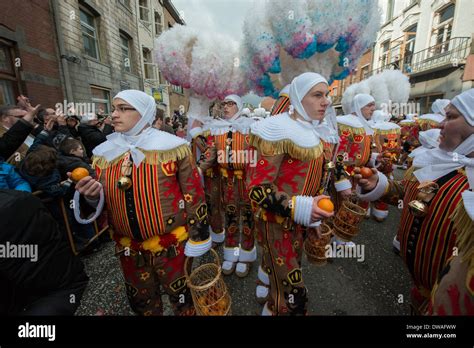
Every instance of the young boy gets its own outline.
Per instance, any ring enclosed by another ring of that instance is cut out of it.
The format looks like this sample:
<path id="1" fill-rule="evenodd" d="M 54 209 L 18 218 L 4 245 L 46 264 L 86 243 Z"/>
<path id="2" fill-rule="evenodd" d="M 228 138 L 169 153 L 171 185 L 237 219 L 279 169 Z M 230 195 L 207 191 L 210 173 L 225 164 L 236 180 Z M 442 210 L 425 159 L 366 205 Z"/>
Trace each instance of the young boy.
<path id="1" fill-rule="evenodd" d="M 9 189 L 28 192 L 31 192 L 31 188 L 27 181 L 26 181 L 15 171 L 15 167 L 7 163 L 0 157 L 0 189 Z"/>

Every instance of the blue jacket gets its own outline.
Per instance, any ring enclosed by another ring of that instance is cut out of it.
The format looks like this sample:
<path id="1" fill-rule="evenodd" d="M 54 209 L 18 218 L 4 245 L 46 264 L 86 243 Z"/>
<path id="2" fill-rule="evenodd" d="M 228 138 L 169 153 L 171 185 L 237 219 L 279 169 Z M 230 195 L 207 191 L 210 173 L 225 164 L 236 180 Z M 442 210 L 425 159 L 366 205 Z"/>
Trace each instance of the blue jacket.
<path id="1" fill-rule="evenodd" d="M 16 190 L 21 191 L 31 192 L 31 188 L 27 181 L 25 180 L 16 172 L 15 167 L 7 163 L 0 159 L 0 189 L 12 189 Z"/>

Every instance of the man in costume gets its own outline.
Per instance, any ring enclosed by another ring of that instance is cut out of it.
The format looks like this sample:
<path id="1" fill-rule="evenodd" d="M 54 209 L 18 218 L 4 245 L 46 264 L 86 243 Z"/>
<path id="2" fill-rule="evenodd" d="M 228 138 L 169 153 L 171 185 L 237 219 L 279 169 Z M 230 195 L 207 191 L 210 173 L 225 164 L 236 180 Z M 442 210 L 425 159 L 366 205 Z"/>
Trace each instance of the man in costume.
<path id="1" fill-rule="evenodd" d="M 400 121 L 399 125 L 401 126 L 401 137 L 402 147 L 403 151 L 399 162 L 403 169 L 407 169 L 411 164 L 411 159 L 408 159 L 409 154 L 420 145 L 418 138 L 419 134 L 419 125 L 416 118 L 414 114 L 408 114 L 405 119 Z"/>
<path id="2" fill-rule="evenodd" d="M 432 105 L 432 114 L 428 114 L 422 115 L 418 118 L 418 122 L 420 131 L 424 131 L 435 128 L 439 128 L 441 123 L 442 123 L 446 116 L 445 108 L 450 104 L 450 100 L 446 99 L 437 99 Z"/>
<path id="3" fill-rule="evenodd" d="M 211 139 L 204 153 L 204 158 L 198 166 L 205 172 L 217 165 L 222 179 L 222 196 L 225 213 L 225 225 L 224 260 L 222 267 L 224 275 L 230 275 L 235 271 L 237 276 L 244 277 L 248 275 L 250 264 L 256 260 L 256 248 L 254 244 L 253 225 L 253 219 L 252 212 L 245 183 L 247 165 L 251 166 L 255 165 L 254 152 L 249 150 L 249 129 L 254 120 L 241 116 L 243 105 L 240 97 L 236 95 L 228 95 L 223 102 L 225 119 L 211 123 L 210 129 Z M 240 233 L 240 224 L 242 220 L 242 233 Z"/>
<path id="4" fill-rule="evenodd" d="M 204 180 L 204 188 L 209 214 L 210 231 L 212 240 L 215 246 L 224 242 L 225 234 L 222 206 L 222 188 L 221 177 L 217 163 L 205 171 L 201 173 Z M 197 120 L 193 123 L 190 119 L 191 127 L 189 135 L 192 140 L 192 146 L 193 156 L 197 162 L 205 160 L 205 155 L 206 149 L 212 146 L 213 140 L 210 131 L 211 127 L 220 121 L 210 117 L 206 117 L 204 123 Z"/>
<path id="5" fill-rule="evenodd" d="M 354 167 L 373 166 L 374 162 L 370 163 L 372 156 L 372 152 L 374 131 L 368 122 L 371 118 L 375 110 L 375 100 L 371 95 L 365 94 L 357 94 L 352 101 L 352 113 L 347 115 L 337 117 L 340 140 L 337 152 L 336 174 L 334 179 L 336 191 L 342 193 L 336 196 L 336 210 L 340 207 L 341 203 L 340 199 L 343 199 L 352 192 L 353 186 L 352 176 L 354 173 Z M 367 216 L 370 216 L 370 206 L 366 201 L 358 203 L 365 209 L 367 209 Z M 355 245 L 351 242 L 345 243 L 334 237 L 336 243 L 340 244 Z"/>
<path id="6" fill-rule="evenodd" d="M 359 184 L 358 191 L 361 199 L 369 201 L 381 199 L 388 203 L 399 205 L 399 199 L 404 203 L 398 234 L 401 255 L 412 276 L 415 285 L 411 292 L 412 308 L 415 313 L 421 314 L 426 312 L 432 290 L 440 274 L 451 257 L 460 253 L 455 246 L 456 235 L 467 237 L 463 230 L 468 224 L 468 218 L 462 218 L 457 210 L 464 200 L 463 207 L 469 212 L 470 216 L 474 215 L 471 190 L 474 186 L 474 88 L 456 96 L 446 110 L 446 119 L 441 125 L 440 147 L 425 151 L 414 158 L 412 169 L 408 171 L 403 181 L 390 180 L 384 175 L 374 169 L 374 176 L 363 180 L 358 172 L 355 177 Z M 470 252 L 464 245 L 464 252 Z M 472 299 L 472 286 L 470 292 Z"/>
<path id="7" fill-rule="evenodd" d="M 116 133 L 107 136 L 107 141 L 94 149 L 93 163 L 98 181 L 88 177 L 82 179 L 76 184 L 75 207 L 76 220 L 85 224 L 96 218 L 102 209 L 105 200 L 123 273 L 129 301 L 133 310 L 141 315 L 163 315 L 160 285 L 169 296 L 175 315 L 194 315 L 194 308 L 184 273 L 185 256 L 192 257 L 200 256 L 211 248 L 211 240 L 208 229 L 207 209 L 198 171 L 192 158 L 190 147 L 185 140 L 151 127 L 156 111 L 154 99 L 143 92 L 135 90 L 125 90 L 114 96 L 112 117 Z M 87 216 L 95 208 L 91 217 Z"/>
<path id="8" fill-rule="evenodd" d="M 374 131 L 374 141 L 376 153 L 378 153 L 377 162 L 378 164 L 377 169 L 388 177 L 393 179 L 393 163 L 397 161 L 401 151 L 400 136 L 400 126 L 394 123 L 388 121 L 391 116 L 379 110 L 376 110 L 373 115 L 370 123 Z M 376 201 L 371 209 L 372 215 L 376 221 L 383 222 L 388 216 L 388 205 L 381 201 Z"/>
<path id="9" fill-rule="evenodd" d="M 249 168 L 247 180 L 255 216 L 259 237 L 262 241 L 262 260 L 258 279 L 268 281 L 268 300 L 263 310 L 262 315 L 305 315 L 307 311 L 307 290 L 302 279 L 301 261 L 304 236 L 308 228 L 323 219 L 333 215 L 318 208 L 318 202 L 327 196 L 321 195 L 324 163 L 323 145 L 320 136 L 327 138 L 337 137 L 337 132 L 322 124 L 329 102 L 327 98 L 328 83 L 321 75 L 313 73 L 305 73 L 294 79 L 290 88 L 291 112 L 268 118 L 252 125 L 251 143 L 258 151 L 257 167 Z"/>

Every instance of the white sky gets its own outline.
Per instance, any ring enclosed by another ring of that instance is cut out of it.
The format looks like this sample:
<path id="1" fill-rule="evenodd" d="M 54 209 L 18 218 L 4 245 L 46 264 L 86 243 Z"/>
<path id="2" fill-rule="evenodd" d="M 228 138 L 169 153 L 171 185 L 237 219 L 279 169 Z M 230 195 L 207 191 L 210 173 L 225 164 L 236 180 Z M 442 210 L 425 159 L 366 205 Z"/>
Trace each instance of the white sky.
<path id="1" fill-rule="evenodd" d="M 229 35 L 239 42 L 242 36 L 242 27 L 246 13 L 252 6 L 253 0 L 171 0 L 176 8 L 181 14 L 187 25 L 196 29 L 209 30 Z"/>

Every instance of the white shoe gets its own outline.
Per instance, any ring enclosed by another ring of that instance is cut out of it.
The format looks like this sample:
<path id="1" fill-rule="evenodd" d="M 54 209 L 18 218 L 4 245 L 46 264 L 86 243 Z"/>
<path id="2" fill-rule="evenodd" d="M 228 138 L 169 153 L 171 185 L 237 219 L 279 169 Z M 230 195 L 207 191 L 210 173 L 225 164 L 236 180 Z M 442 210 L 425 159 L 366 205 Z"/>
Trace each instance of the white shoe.
<path id="1" fill-rule="evenodd" d="M 397 236 L 394 236 L 394 238 L 392 242 L 393 247 L 395 252 L 398 253 L 400 252 L 400 242 L 397 238 Z"/>
<path id="2" fill-rule="evenodd" d="M 222 264 L 222 271 L 224 275 L 229 275 L 233 273 L 235 269 L 236 265 L 234 262 L 228 261 L 224 261 Z"/>
<path id="3" fill-rule="evenodd" d="M 269 288 L 265 286 L 261 285 L 258 285 L 256 288 L 256 299 L 258 303 L 263 305 L 267 300 L 267 298 L 269 294 Z"/>
<path id="4" fill-rule="evenodd" d="M 237 263 L 235 272 L 238 277 L 242 278 L 247 276 L 249 272 L 250 265 L 248 263 L 244 263 L 241 262 Z"/>
<path id="5" fill-rule="evenodd" d="M 264 316 L 272 316 L 273 314 L 268 307 L 268 302 L 266 302 L 262 310 L 262 311 L 261 315 Z"/>

